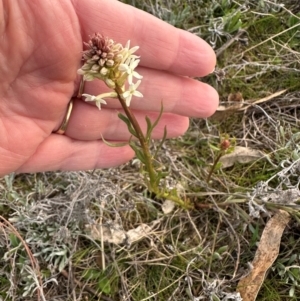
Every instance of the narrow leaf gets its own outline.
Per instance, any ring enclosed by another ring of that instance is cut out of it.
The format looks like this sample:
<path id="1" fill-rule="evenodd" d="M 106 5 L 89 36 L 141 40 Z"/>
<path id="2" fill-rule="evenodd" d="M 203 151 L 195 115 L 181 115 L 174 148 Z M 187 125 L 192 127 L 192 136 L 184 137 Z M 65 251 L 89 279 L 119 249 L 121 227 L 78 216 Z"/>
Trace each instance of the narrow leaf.
<path id="1" fill-rule="evenodd" d="M 156 158 L 158 153 L 166 139 L 167 135 L 167 128 L 165 125 L 164 129 L 164 133 L 162 138 L 158 146 L 157 147 L 155 152 L 153 158 Z"/>
<path id="2" fill-rule="evenodd" d="M 139 149 L 138 146 L 137 146 L 132 142 L 129 143 L 129 144 L 132 149 L 133 149 L 135 153 L 137 158 L 144 164 L 145 164 L 145 158 L 143 153 L 142 150 Z"/>
<path id="3" fill-rule="evenodd" d="M 118 117 L 128 125 L 130 124 L 130 122 L 128 118 L 124 115 L 121 113 L 120 114 L 119 112 Z"/>
<path id="4" fill-rule="evenodd" d="M 151 134 L 153 130 L 153 127 L 150 119 L 147 115 L 145 118 L 147 124 L 147 128 L 146 139 L 148 142 L 150 138 L 151 140 Z"/>
<path id="5" fill-rule="evenodd" d="M 161 102 L 161 107 L 160 112 L 157 118 L 153 124 L 152 127 L 155 128 L 156 127 L 158 123 L 161 118 L 163 111 L 163 102 Z"/>
<path id="6" fill-rule="evenodd" d="M 120 113 L 119 112 L 118 116 L 121 120 L 125 122 L 128 128 L 128 130 L 134 137 L 138 138 L 138 137 L 129 119 L 124 115 Z"/>
<path id="7" fill-rule="evenodd" d="M 106 141 L 102 135 L 101 136 L 101 137 L 104 143 L 109 146 L 112 147 L 121 147 L 125 146 L 129 144 L 129 142 L 125 142 L 113 143 L 107 141 L 107 139 Z"/>

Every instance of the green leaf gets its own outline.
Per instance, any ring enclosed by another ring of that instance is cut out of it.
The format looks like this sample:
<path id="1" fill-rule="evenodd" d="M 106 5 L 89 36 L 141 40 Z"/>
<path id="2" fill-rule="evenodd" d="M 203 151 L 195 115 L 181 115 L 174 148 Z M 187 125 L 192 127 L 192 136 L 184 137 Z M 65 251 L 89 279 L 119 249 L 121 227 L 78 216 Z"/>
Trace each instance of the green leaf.
<path id="1" fill-rule="evenodd" d="M 151 121 L 148 116 L 146 116 L 147 128 L 146 140 L 149 141 L 151 139 L 151 135 L 154 129 L 157 125 L 159 121 L 161 118 L 163 111 L 163 104 L 161 101 L 161 108 L 159 114 L 157 118 L 152 125 Z"/>
<path id="2" fill-rule="evenodd" d="M 58 261 L 57 262 L 55 265 L 56 267 L 57 265 L 58 262 L 59 262 L 58 268 L 59 273 L 60 272 L 64 269 L 68 262 L 68 258 L 64 256 L 61 258 L 60 257 L 60 261 Z"/>
<path id="3" fill-rule="evenodd" d="M 224 30 L 229 33 L 232 33 L 236 31 L 241 28 L 242 22 L 240 19 L 241 14 L 239 12 L 234 15 L 232 17 L 232 15 L 227 17 L 226 23 L 224 27 Z"/>
<path id="4" fill-rule="evenodd" d="M 14 234 L 12 233 L 8 236 L 10 236 L 10 241 L 13 248 L 17 247 L 18 245 L 19 247 L 20 242 L 19 238 Z"/>
<path id="5" fill-rule="evenodd" d="M 161 102 L 161 107 L 160 112 L 157 118 L 153 124 L 152 126 L 154 129 L 157 125 L 159 121 L 160 120 L 163 113 L 163 102 Z"/>
<path id="6" fill-rule="evenodd" d="M 132 149 L 133 149 L 135 153 L 137 158 L 144 164 L 145 164 L 145 159 L 143 151 L 140 149 L 139 148 L 139 147 L 132 142 L 129 143 L 129 144 Z"/>
<path id="7" fill-rule="evenodd" d="M 88 269 L 88 270 L 84 272 L 83 277 L 86 281 L 92 280 L 97 282 L 97 286 L 98 290 L 106 294 L 108 294 L 112 291 L 111 290 L 110 282 L 105 273 L 106 272 L 96 269 Z"/>
<path id="8" fill-rule="evenodd" d="M 222 259 L 222 257 L 218 252 L 214 252 L 212 256 L 214 260 L 215 259 L 220 260 Z"/>
<path id="9" fill-rule="evenodd" d="M 129 142 L 123 142 L 115 143 L 111 143 L 104 139 L 104 138 L 101 133 L 101 137 L 104 143 L 109 146 L 112 147 L 121 147 L 125 146 L 129 144 Z"/>
<path id="10" fill-rule="evenodd" d="M 84 272 L 83 277 L 86 280 L 96 280 L 100 278 L 102 273 L 101 274 L 101 270 L 93 269 L 89 269 Z"/>
<path id="11" fill-rule="evenodd" d="M 214 170 L 215 172 L 221 169 L 222 165 L 222 162 L 218 162 L 215 166 Z"/>
<path id="12" fill-rule="evenodd" d="M 146 139 L 148 142 L 150 138 L 151 140 L 151 136 L 153 129 L 153 127 L 150 119 L 147 115 L 145 118 L 147 124 L 147 128 Z"/>
<path id="13" fill-rule="evenodd" d="M 166 139 L 167 135 L 167 129 L 165 125 L 164 129 L 164 133 L 162 138 L 158 146 L 157 147 L 155 152 L 153 158 L 156 158 L 158 154 L 158 153 L 160 150 L 162 146 Z"/>
<path id="14" fill-rule="evenodd" d="M 168 176 L 169 174 L 169 172 L 158 171 L 157 174 L 157 184 L 159 184 L 160 180 Z"/>
<path id="15" fill-rule="evenodd" d="M 295 291 L 295 285 L 294 287 L 293 285 L 289 291 L 289 297 L 294 297 Z"/>
<path id="16" fill-rule="evenodd" d="M 125 122 L 128 128 L 128 130 L 133 136 L 138 138 L 137 134 L 134 129 L 130 121 L 126 116 L 121 113 L 119 113 L 118 116 L 121 120 Z"/>
<path id="17" fill-rule="evenodd" d="M 144 164 L 145 164 L 145 160 L 143 152 L 139 150 L 138 149 L 135 153 L 137 158 Z"/>
<path id="18" fill-rule="evenodd" d="M 98 284 L 97 286 L 99 290 L 103 293 L 108 294 L 110 294 L 111 290 L 110 282 L 109 280 L 103 272 L 102 274 L 99 280 L 98 279 Z"/>
<path id="19" fill-rule="evenodd" d="M 222 254 L 228 250 L 228 246 L 226 245 L 222 247 L 220 247 L 217 251 L 217 253 Z"/>
<path id="20" fill-rule="evenodd" d="M 292 264 L 297 260 L 298 254 L 294 254 L 289 258 L 288 263 L 290 265 Z"/>
<path id="21" fill-rule="evenodd" d="M 299 13 L 295 15 L 291 15 L 288 20 L 287 23 L 290 28 L 294 27 L 294 28 L 290 30 L 290 34 L 292 35 L 296 35 L 293 37 L 299 37 L 299 28 L 298 28 L 300 25 L 300 13 Z"/>
<path id="22" fill-rule="evenodd" d="M 128 118 L 124 115 L 121 113 L 120 114 L 119 112 L 118 117 L 128 125 L 130 124 L 130 122 Z"/>
<path id="23" fill-rule="evenodd" d="M 220 151 L 220 148 L 215 146 L 211 144 L 209 144 L 209 146 L 212 150 L 216 151 Z"/>

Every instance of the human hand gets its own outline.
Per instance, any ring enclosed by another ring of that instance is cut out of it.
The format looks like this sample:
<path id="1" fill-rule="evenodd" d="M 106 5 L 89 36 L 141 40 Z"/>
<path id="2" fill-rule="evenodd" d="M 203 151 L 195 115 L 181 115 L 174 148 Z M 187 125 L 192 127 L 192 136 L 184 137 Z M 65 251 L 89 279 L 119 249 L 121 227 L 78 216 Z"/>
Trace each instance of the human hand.
<path id="1" fill-rule="evenodd" d="M 80 66 L 83 41 L 88 41 L 89 35 L 98 32 L 123 44 L 130 39 L 132 46 L 140 46 L 138 53 L 142 58 L 137 71 L 144 77 L 139 90 L 145 97 L 133 99 L 130 106 L 141 125 L 146 128 L 144 119 L 146 114 L 152 119 L 156 119 L 162 100 L 165 112 L 153 134 L 153 138 L 161 138 L 166 124 L 169 138 L 183 134 L 188 126 L 188 117 L 207 117 L 215 111 L 218 101 L 218 96 L 214 89 L 207 85 L 187 77 L 203 76 L 212 71 L 215 65 L 215 56 L 212 49 L 202 40 L 191 34 L 175 28 L 142 11 L 113 0 L 51 0 L 26 1 L 1 1 L 0 6 L 0 31 L 2 39 L 0 46 L 0 75 L 1 79 L 0 92 L 0 176 L 13 172 L 33 172 L 53 170 L 81 170 L 116 166 L 129 160 L 134 156 L 131 147 L 110 148 L 101 139 L 101 134 L 106 140 L 125 141 L 130 137 L 126 126 L 117 116 L 122 107 L 117 100 L 112 100 L 99 111 L 96 107 L 80 99 L 76 99 L 66 132 L 62 135 L 53 133 L 62 123 L 69 101 L 78 92 L 79 82 L 77 70 Z M 105 86 L 99 81 L 86 83 L 84 93 L 98 95 Z"/>

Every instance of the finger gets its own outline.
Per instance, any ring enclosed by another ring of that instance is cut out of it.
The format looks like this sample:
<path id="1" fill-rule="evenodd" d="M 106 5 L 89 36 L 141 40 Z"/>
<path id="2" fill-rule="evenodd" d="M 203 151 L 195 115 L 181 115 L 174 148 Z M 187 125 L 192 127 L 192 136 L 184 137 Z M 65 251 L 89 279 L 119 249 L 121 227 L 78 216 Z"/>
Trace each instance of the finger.
<path id="1" fill-rule="evenodd" d="M 90 35 L 95 32 L 99 32 L 123 44 L 130 40 L 132 46 L 140 46 L 139 55 L 141 55 L 141 65 L 155 69 L 164 70 L 179 74 L 190 76 L 203 76 L 213 71 L 216 62 L 216 58 L 213 50 L 205 41 L 190 33 L 176 28 L 162 21 L 147 13 L 125 4 L 115 1 L 84 0 L 86 1 L 76 1 L 74 5 L 76 11 L 81 25 L 83 40 L 88 41 Z"/>
<path id="2" fill-rule="evenodd" d="M 18 173 L 31 172 L 50 171 L 56 170 L 71 171 L 86 170 L 102 168 L 106 168 L 118 166 L 130 160 L 134 155 L 132 150 L 129 146 L 121 147 L 111 147 L 106 145 L 101 141 L 93 141 L 85 142 L 72 139 L 62 135 L 52 134 L 38 147 L 35 153 L 20 168 L 15 171 Z"/>
<path id="3" fill-rule="evenodd" d="M 122 110 L 108 109 L 104 108 L 100 110 L 93 105 L 85 103 L 80 100 L 75 100 L 72 113 L 65 134 L 69 137 L 79 140 L 95 140 L 103 138 L 106 140 L 111 140 L 128 141 L 131 135 L 128 130 L 127 126 L 118 116 L 119 111 L 124 114 Z M 189 123 L 188 118 L 168 113 L 163 114 L 153 132 L 152 139 L 161 139 L 164 134 L 164 128 L 166 127 L 167 131 L 167 135 L 169 138 L 181 135 L 187 130 Z M 144 133 L 146 132 L 147 126 L 145 119 L 145 113 L 140 111 L 134 111 L 134 114 L 140 126 Z M 157 118 L 159 113 L 151 112 L 147 112 L 147 115 L 153 123 Z"/>
<path id="4" fill-rule="evenodd" d="M 211 116 L 217 108 L 219 100 L 219 96 L 215 89 L 208 85 L 197 80 L 164 72 L 146 68 L 141 68 L 137 71 L 144 77 L 138 89 L 144 96 L 144 98 L 133 97 L 130 107 L 135 110 L 160 111 L 161 105 L 163 103 L 164 111 L 185 116 L 202 118 Z M 98 80 L 91 82 L 86 82 L 85 89 L 85 93 L 93 95 L 97 95 L 107 90 L 104 83 Z M 108 101 L 107 107 L 112 108 L 122 108 L 117 98 L 112 100 Z"/>

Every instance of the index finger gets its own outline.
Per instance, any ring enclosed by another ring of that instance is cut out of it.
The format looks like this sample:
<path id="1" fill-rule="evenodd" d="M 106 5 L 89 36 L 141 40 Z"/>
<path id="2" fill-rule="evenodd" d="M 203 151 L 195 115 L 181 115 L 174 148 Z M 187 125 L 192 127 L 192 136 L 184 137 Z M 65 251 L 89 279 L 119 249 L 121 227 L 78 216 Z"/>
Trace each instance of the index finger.
<path id="1" fill-rule="evenodd" d="M 140 65 L 146 67 L 167 71 L 178 74 L 189 76 L 203 76 L 213 71 L 216 63 L 216 59 L 214 51 L 205 41 L 190 33 L 176 28 L 166 23 L 147 13 L 128 5 L 112 0 L 86 0 L 84 1 L 74 1 L 74 6 L 78 16 L 81 27 L 83 40 L 88 41 L 89 35 L 98 32 L 124 45 L 129 39 L 131 42 L 131 46 L 140 46 L 138 53 L 141 57 Z"/>

